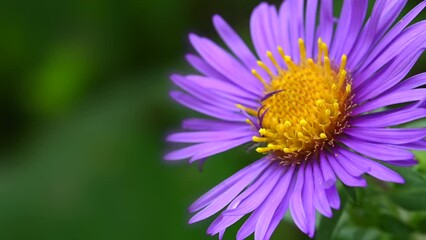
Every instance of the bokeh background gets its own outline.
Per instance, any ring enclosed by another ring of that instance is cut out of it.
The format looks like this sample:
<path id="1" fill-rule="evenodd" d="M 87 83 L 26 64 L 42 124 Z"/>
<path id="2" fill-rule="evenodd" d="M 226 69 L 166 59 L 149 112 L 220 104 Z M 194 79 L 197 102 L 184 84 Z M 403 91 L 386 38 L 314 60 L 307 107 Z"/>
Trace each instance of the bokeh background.
<path id="1" fill-rule="evenodd" d="M 162 160 L 162 156 L 171 146 L 164 143 L 165 134 L 178 129 L 181 119 L 195 114 L 172 102 L 167 95 L 173 87 L 167 77 L 172 73 L 193 73 L 184 60 L 184 54 L 192 50 L 187 39 L 187 33 L 194 32 L 219 40 L 211 23 L 211 15 L 220 13 L 247 39 L 249 35 L 248 23 L 251 10 L 260 1 L 236 0 L 199 1 L 195 0 L 92 0 L 56 1 L 6 0 L 0 2 L 0 239 L 209 239 L 205 234 L 209 221 L 189 226 L 187 208 L 194 199 L 259 156 L 246 152 L 244 146 L 213 158 L 202 167 L 181 163 L 171 164 Z M 321 220 L 317 239 L 395 239 L 426 239 L 426 181 L 424 177 L 426 160 L 425 153 L 417 152 L 418 157 L 424 160 L 416 169 L 399 171 L 409 179 L 405 188 L 371 181 L 367 190 L 342 189 L 342 198 L 347 199 L 345 209 L 332 220 Z M 273 239 L 305 239 L 288 218 L 278 227 Z M 424 71 L 426 60 L 424 55 L 410 75 Z M 224 239 L 233 239 L 239 224 L 230 230 Z M 420 0 L 410 0 L 407 9 L 416 5 Z M 424 120 L 413 124 L 424 127 Z M 425 12 L 418 19 L 425 19 Z"/>

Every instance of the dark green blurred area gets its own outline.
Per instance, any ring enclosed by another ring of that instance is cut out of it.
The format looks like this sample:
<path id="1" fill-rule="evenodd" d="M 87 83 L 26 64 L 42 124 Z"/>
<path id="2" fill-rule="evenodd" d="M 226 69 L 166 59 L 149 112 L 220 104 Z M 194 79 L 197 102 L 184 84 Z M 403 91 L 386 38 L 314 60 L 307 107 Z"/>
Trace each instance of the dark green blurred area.
<path id="1" fill-rule="evenodd" d="M 188 73 L 192 72 L 184 61 L 184 53 L 191 51 L 186 33 L 194 32 L 217 39 L 211 20 L 212 14 L 221 13 L 243 36 L 248 37 L 248 24 L 251 10 L 259 1 L 233 0 L 199 1 L 195 0 L 91 1 L 23 1 L 0 1 L 0 235 L 0 239 L 209 239 L 205 234 L 209 221 L 190 226 L 186 224 L 190 216 L 186 209 L 194 199 L 259 156 L 246 153 L 243 147 L 212 158 L 204 165 L 204 172 L 185 163 L 171 164 L 162 160 L 163 153 L 171 147 L 163 142 L 167 133 L 178 129 L 181 120 L 195 114 L 172 102 L 168 97 L 168 91 L 173 88 L 167 77 L 173 72 Z M 275 239 L 304 239 L 291 221 L 283 221 L 275 235 Z M 374 227 L 367 232 L 374 237 L 365 239 L 392 239 L 387 228 Z M 409 228 L 426 223 L 425 216 L 416 212 L 416 221 Z M 424 71 L 425 58 L 423 57 L 411 74 Z M 232 239 L 239 227 L 233 227 L 225 238 Z M 352 231 L 366 229 L 355 221 Z M 343 230 L 343 239 L 351 239 L 344 236 L 354 235 Z M 421 1 L 410 1 L 410 7 Z"/>

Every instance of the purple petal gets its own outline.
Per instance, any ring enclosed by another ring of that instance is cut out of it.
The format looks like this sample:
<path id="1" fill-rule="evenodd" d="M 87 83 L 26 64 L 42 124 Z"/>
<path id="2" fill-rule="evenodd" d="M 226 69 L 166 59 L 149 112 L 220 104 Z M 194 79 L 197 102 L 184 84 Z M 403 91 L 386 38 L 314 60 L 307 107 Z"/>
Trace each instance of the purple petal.
<path id="1" fill-rule="evenodd" d="M 290 34 L 291 32 L 290 40 L 293 44 L 292 45 L 293 49 L 292 50 L 293 55 L 291 56 L 295 62 L 299 62 L 300 60 L 299 48 L 297 43 L 299 38 L 305 39 L 304 34 L 305 33 L 304 26 L 304 1 L 294 0 L 288 0 L 289 4 L 288 6 L 289 10 L 289 15 L 290 21 L 288 21 Z"/>
<path id="2" fill-rule="evenodd" d="M 198 211 L 208 205 L 212 201 L 219 196 L 224 191 L 232 186 L 243 177 L 251 173 L 255 172 L 259 174 L 268 166 L 270 165 L 270 161 L 264 158 L 262 158 L 239 171 L 232 176 L 221 183 L 202 196 L 193 203 L 189 208 L 189 212 L 194 212 Z"/>
<path id="3" fill-rule="evenodd" d="M 281 30 L 280 24 L 279 13 L 277 8 L 275 5 L 271 4 L 269 7 L 269 24 L 271 29 L 270 30 L 272 34 L 275 41 L 275 46 L 273 46 L 272 53 L 276 54 L 277 62 L 282 66 L 284 66 L 284 62 L 280 57 L 279 59 L 279 54 L 277 46 L 281 45 L 279 41 L 281 36 L 280 28 Z"/>
<path id="4" fill-rule="evenodd" d="M 332 212 L 330 207 L 324 190 L 325 190 L 324 181 L 320 167 L 318 160 L 313 162 L 314 184 L 315 192 L 313 197 L 314 203 L 315 208 L 322 214 L 328 217 L 332 217 Z"/>
<path id="5" fill-rule="evenodd" d="M 367 165 L 363 165 L 351 159 L 346 157 L 345 155 L 341 154 L 341 147 L 336 147 L 334 148 L 335 154 L 335 158 L 347 172 L 351 175 L 355 177 L 359 177 L 371 170 L 370 169 Z"/>
<path id="6" fill-rule="evenodd" d="M 199 37 L 194 34 L 190 34 L 190 40 L 193 46 L 209 65 L 226 77 L 231 81 L 237 86 L 251 93 L 260 97 L 263 87 L 261 83 L 244 67 L 234 58 L 228 53 L 218 46 L 215 43 L 208 39 Z"/>
<path id="7" fill-rule="evenodd" d="M 365 80 L 364 84 L 355 89 L 360 93 L 355 97 L 355 101 L 362 102 L 368 99 L 371 99 L 379 95 L 394 86 L 406 76 L 423 52 L 425 47 L 426 35 L 424 30 L 426 26 L 426 21 L 414 25 L 404 32 L 408 32 L 399 38 L 401 42 L 397 41 L 396 45 L 392 45 L 388 48 L 395 49 L 394 52 L 390 52 L 389 54 L 383 54 L 362 73 L 366 76 L 372 76 Z M 361 83 L 363 79 L 359 77 L 357 78 L 357 83 Z M 377 74 L 373 74 L 377 69 L 381 69 Z M 392 61 L 387 64 L 385 63 L 392 59 Z M 373 66 L 378 67 L 376 68 L 369 69 Z"/>
<path id="8" fill-rule="evenodd" d="M 316 41 L 317 40 L 315 35 L 316 31 L 316 21 L 318 5 L 318 0 L 310 0 L 312 1 L 307 1 L 306 11 L 305 32 L 306 45 L 307 55 L 308 58 L 314 57 L 314 53 L 313 52 Z"/>
<path id="9" fill-rule="evenodd" d="M 324 0 L 322 1 L 321 1 L 319 25 L 317 35 L 322 38 L 323 42 L 324 42 L 329 46 L 331 46 L 332 39 L 334 26 L 333 5 L 333 0 Z"/>
<path id="10" fill-rule="evenodd" d="M 392 28 L 374 48 L 362 65 L 358 70 L 359 73 L 362 73 L 366 67 L 370 66 L 372 62 L 380 55 L 378 54 L 386 53 L 385 49 L 394 50 L 388 48 L 388 45 L 394 42 L 395 38 L 397 38 L 400 34 L 423 9 L 426 5 L 424 1 L 418 5 L 413 9 L 404 17 Z"/>
<path id="11" fill-rule="evenodd" d="M 259 98 L 242 90 L 230 83 L 215 79 L 199 76 L 191 75 L 189 76 L 183 77 L 175 83 L 183 89 L 184 89 L 189 93 L 198 98 L 200 101 L 205 102 L 211 105 L 223 105 L 222 109 L 223 108 L 227 109 L 231 111 L 235 111 L 237 103 L 249 108 L 257 109 L 259 106 Z"/>
<path id="12" fill-rule="evenodd" d="M 292 56 L 296 55 L 299 52 L 293 52 L 293 47 L 291 46 L 297 44 L 290 41 L 292 34 L 290 30 L 290 13 L 291 9 L 289 7 L 289 1 L 283 1 L 280 7 L 279 12 L 280 32 L 279 30 L 280 36 L 278 43 L 280 43 L 279 44 L 287 55 Z"/>
<path id="13" fill-rule="evenodd" d="M 368 0 L 350 0 L 348 1 L 344 1 L 341 14 L 338 22 L 336 31 L 330 51 L 330 56 L 340 63 L 340 59 L 343 54 L 348 54 L 351 50 L 355 42 L 362 27 L 367 11 L 368 4 Z"/>
<path id="14" fill-rule="evenodd" d="M 244 216 L 227 216 L 219 215 L 212 223 L 207 230 L 207 233 L 212 236 L 219 234 L 219 237 L 224 234 L 227 228 L 235 223 L 243 217 Z"/>
<path id="15" fill-rule="evenodd" d="M 265 239 L 270 239 L 271 236 L 281 220 L 283 219 L 285 214 L 287 211 L 289 203 L 289 200 L 295 184 L 295 181 L 291 181 L 286 194 L 279 206 L 278 206 L 270 223 L 266 234 Z"/>
<path id="16" fill-rule="evenodd" d="M 331 207 L 336 210 L 340 208 L 340 199 L 336 185 L 333 185 L 329 188 L 328 188 L 325 190 L 327 198 Z"/>
<path id="17" fill-rule="evenodd" d="M 257 53 L 260 59 L 266 64 L 267 64 L 271 71 L 276 72 L 274 66 L 270 60 L 267 56 L 267 51 L 271 51 L 274 56 L 279 56 L 277 50 L 278 45 L 276 37 L 280 35 L 275 32 L 280 30 L 276 21 L 272 21 L 278 18 L 277 15 L 276 8 L 272 12 L 269 5 L 265 3 L 261 3 L 260 5 L 255 8 L 251 16 L 250 23 L 251 37 Z"/>
<path id="18" fill-rule="evenodd" d="M 396 161 L 389 162 L 387 163 L 395 166 L 404 167 L 410 167 L 414 166 L 418 164 L 418 161 L 414 159 L 408 159 L 410 160 L 406 160 Z"/>
<path id="19" fill-rule="evenodd" d="M 281 178 L 274 189 L 262 205 L 254 211 L 240 229 L 237 234 L 237 239 L 244 239 L 250 235 L 256 230 L 257 232 L 257 224 L 262 224 L 263 222 L 259 219 L 264 217 L 262 215 L 272 210 L 268 210 L 268 208 L 273 208 L 273 213 L 276 210 L 277 206 L 274 207 L 276 201 L 279 201 L 279 204 L 283 199 L 284 195 L 287 191 L 289 184 L 291 184 L 293 177 L 294 167 L 289 167 L 286 172 Z M 280 188 L 285 190 L 279 190 Z"/>
<path id="20" fill-rule="evenodd" d="M 250 216 L 238 231 L 236 239 L 238 240 L 242 240 L 245 239 L 253 233 L 255 229 L 258 217 L 259 217 L 260 213 L 259 211 L 255 211 L 255 212 L 250 215 Z"/>
<path id="21" fill-rule="evenodd" d="M 366 128 L 363 127 L 359 128 L 349 128 L 345 129 L 344 133 L 359 140 L 363 140 L 372 142 L 390 144 L 403 144 L 413 142 L 422 139 L 426 137 L 426 129 L 411 129 L 403 128 L 405 129 L 379 128 Z"/>
<path id="22" fill-rule="evenodd" d="M 193 203 L 190 208 L 191 211 L 197 211 L 202 208 L 205 208 L 199 212 L 194 216 L 193 216 L 189 222 L 192 223 L 200 221 L 211 216 L 219 211 L 235 198 L 244 188 L 257 178 L 262 171 L 269 165 L 269 161 L 262 159 L 240 171 L 236 174 L 223 182 Z"/>
<path id="23" fill-rule="evenodd" d="M 290 199 L 290 211 L 294 221 L 301 231 L 307 234 L 309 233 L 309 223 L 307 222 L 307 218 L 304 205 L 303 204 L 303 199 L 302 195 L 304 183 L 304 175 L 305 165 L 303 162 L 299 167 L 297 175 L 297 178 L 295 188 Z"/>
<path id="24" fill-rule="evenodd" d="M 306 221 L 308 229 L 308 236 L 312 238 L 314 236 L 315 230 L 315 225 L 316 221 L 315 216 L 315 210 L 313 198 L 315 196 L 314 179 L 312 165 L 312 163 L 307 163 L 306 167 L 304 175 L 305 175 L 305 180 L 303 190 L 304 205 L 306 216 Z"/>
<path id="25" fill-rule="evenodd" d="M 165 160 L 172 161 L 183 160 L 181 159 L 191 158 L 190 163 L 213 155 L 219 153 L 226 151 L 230 149 L 251 141 L 251 137 L 247 137 L 234 140 L 215 142 L 209 142 L 192 145 L 169 153 L 164 157 Z"/>
<path id="26" fill-rule="evenodd" d="M 212 78 L 225 80 L 226 78 L 221 74 L 214 69 L 202 59 L 201 58 L 197 56 L 192 54 L 189 54 L 185 56 L 190 65 L 194 68 L 199 72 L 204 75 Z"/>
<path id="27" fill-rule="evenodd" d="M 260 206 L 270 193 L 272 189 L 273 189 L 283 173 L 283 166 L 272 166 L 270 172 L 264 174 L 261 179 L 256 182 L 255 190 L 252 190 L 245 192 L 237 198 L 235 203 L 231 204 L 233 206 L 228 210 L 227 210 L 222 214 L 227 215 L 244 215 L 249 213 L 253 211 Z"/>
<path id="28" fill-rule="evenodd" d="M 426 150 L 426 140 L 420 140 L 418 141 L 401 145 L 397 146 L 399 147 L 407 149 L 415 150 L 424 151 Z"/>
<path id="29" fill-rule="evenodd" d="M 369 143 L 356 140 L 347 138 L 340 138 L 339 141 L 343 143 L 350 148 L 355 151 L 373 158 L 384 161 L 396 161 L 406 159 L 412 159 L 415 157 L 411 152 L 391 146 L 383 144 Z"/>
<path id="30" fill-rule="evenodd" d="M 400 0 L 398 1 L 388 1 L 386 5 L 379 23 L 378 38 L 380 38 L 387 32 L 394 21 L 395 21 L 402 11 L 408 0 Z"/>
<path id="31" fill-rule="evenodd" d="M 259 179 L 258 179 L 245 190 L 229 204 L 227 208 L 212 224 L 209 228 L 208 233 L 214 235 L 224 230 L 253 210 L 259 206 L 270 192 L 277 182 L 282 173 L 282 167 L 272 164 L 272 166 L 265 170 Z M 252 209 L 249 209 L 241 212 L 240 209 L 246 206 Z M 253 202 L 256 206 L 252 208 L 247 202 Z M 258 194 L 267 195 L 263 198 L 258 196 Z M 260 204 L 255 202 L 260 200 Z M 236 214 L 238 210 L 241 214 Z"/>
<path id="32" fill-rule="evenodd" d="M 170 96 L 177 102 L 193 110 L 207 115 L 213 117 L 224 120 L 238 122 L 245 122 L 246 118 L 244 115 L 238 112 L 234 112 L 226 111 L 217 107 L 201 102 L 195 98 L 189 95 L 179 91 L 171 91 Z"/>
<path id="33" fill-rule="evenodd" d="M 420 87 L 424 85 L 426 85 L 426 73 L 421 73 L 419 74 L 414 76 L 400 83 L 394 87 L 389 91 L 389 93 L 393 93 L 406 90 L 409 90 Z"/>
<path id="34" fill-rule="evenodd" d="M 265 239 L 265 235 L 266 235 L 275 212 L 279 206 L 283 201 L 286 195 L 290 195 L 288 189 L 291 183 L 294 171 L 294 167 L 290 167 L 278 183 L 274 189 L 268 197 L 268 199 L 262 204 L 261 209 L 261 213 L 258 218 L 256 225 L 255 232 L 255 239 Z"/>
<path id="35" fill-rule="evenodd" d="M 369 168 L 368 173 L 370 175 L 378 179 L 385 181 L 399 183 L 404 183 L 404 179 L 397 173 L 390 169 L 380 164 L 373 160 L 368 159 L 357 154 L 346 150 L 342 148 L 339 148 L 339 153 L 347 157 L 353 161 L 358 163 Z"/>
<path id="36" fill-rule="evenodd" d="M 247 124 L 248 123 L 240 123 L 223 121 L 210 119 L 203 119 L 193 118 L 191 119 L 187 119 L 183 121 L 182 126 L 183 129 L 191 130 L 204 131 L 218 131 L 227 129 L 230 130 L 244 130 L 250 128 Z"/>
<path id="37" fill-rule="evenodd" d="M 356 69 L 356 67 L 365 57 L 371 47 L 376 39 L 376 35 L 378 28 L 380 18 L 386 5 L 387 0 L 377 0 L 374 5 L 371 15 L 360 34 L 360 35 L 356 41 L 363 44 L 356 44 L 349 55 L 351 60 L 348 63 L 348 69 Z M 354 84 L 355 86 L 355 81 Z"/>
<path id="38" fill-rule="evenodd" d="M 357 107 L 352 111 L 352 116 L 354 116 L 367 112 L 383 107 L 398 104 L 410 102 L 423 100 L 423 99 L 426 94 L 426 89 L 417 89 L 413 90 L 408 90 L 397 92 L 391 93 L 366 103 L 366 104 Z"/>
<path id="39" fill-rule="evenodd" d="M 354 89 L 358 89 L 358 87 L 362 84 L 368 85 L 373 74 L 378 70 L 386 66 L 392 70 L 390 66 L 393 60 L 393 64 L 395 65 L 399 62 L 395 59 L 402 60 L 406 62 L 411 62 L 411 59 L 404 59 L 404 55 L 406 56 L 416 54 L 417 52 L 421 52 L 424 47 L 424 41 L 425 35 L 423 30 L 425 26 L 424 20 L 421 22 L 417 23 L 405 30 L 387 47 L 385 51 L 378 56 L 361 72 L 357 72 L 353 77 L 358 80 L 354 84 Z M 398 59 L 398 55 L 400 58 Z"/>
<path id="40" fill-rule="evenodd" d="M 415 105 L 414 107 L 420 108 L 424 108 L 422 109 L 426 108 L 426 96 L 425 98 L 416 104 Z"/>
<path id="41" fill-rule="evenodd" d="M 207 88 L 210 90 L 213 90 L 213 92 L 219 92 L 226 93 L 230 95 L 238 96 L 242 98 L 246 98 L 251 100 L 258 101 L 258 98 L 252 94 L 251 94 L 229 82 L 219 79 L 194 75 L 188 75 L 190 76 L 186 76 L 186 80 L 190 82 L 192 83 L 190 84 L 196 84 L 202 87 Z"/>
<path id="42" fill-rule="evenodd" d="M 164 156 L 164 159 L 168 161 L 173 161 L 180 160 L 192 157 L 195 154 L 193 153 L 201 150 L 205 147 L 207 147 L 207 144 L 203 143 L 204 144 L 198 144 L 194 145 L 174 151 L 171 152 Z"/>
<path id="43" fill-rule="evenodd" d="M 245 137 L 249 136 L 253 136 L 253 131 L 248 130 L 244 131 L 211 131 L 195 132 L 191 132 L 175 133 L 168 136 L 167 141 L 174 142 L 190 143 L 211 142 L 216 142 L 236 139 Z"/>
<path id="44" fill-rule="evenodd" d="M 172 75 L 171 78 L 174 84 L 178 86 L 197 99 L 201 102 L 220 108 L 225 109 L 229 111 L 237 111 L 236 104 L 235 102 L 238 101 L 238 103 L 243 104 L 243 103 L 239 101 L 242 98 L 238 97 L 234 97 L 234 101 L 230 100 L 232 97 L 233 93 L 227 93 L 223 95 L 227 97 L 225 97 L 210 89 L 199 85 L 197 81 L 192 81 L 185 77 L 178 75 Z"/>
<path id="45" fill-rule="evenodd" d="M 250 137 L 245 137 L 238 139 L 224 141 L 216 142 L 208 142 L 204 144 L 211 145 L 205 147 L 193 155 L 189 162 L 192 163 L 198 160 L 200 160 L 217 154 L 231 149 L 241 145 L 252 141 L 252 136 L 248 136 Z"/>
<path id="46" fill-rule="evenodd" d="M 422 109 L 410 108 L 411 109 L 406 109 L 395 111 L 394 110 L 390 111 L 375 113 L 367 115 L 360 116 L 353 119 L 350 123 L 351 126 L 362 127 L 369 127 L 373 128 L 378 127 L 383 127 L 394 126 L 409 122 L 420 119 L 426 117 L 426 109 Z"/>
<path id="47" fill-rule="evenodd" d="M 216 29 L 219 34 L 231 51 L 235 54 L 248 69 L 258 68 L 256 64 L 257 59 L 238 34 L 232 28 L 222 17 L 218 15 L 214 15 L 213 20 L 214 25 Z"/>
<path id="48" fill-rule="evenodd" d="M 366 180 L 360 177 L 355 177 L 350 174 L 340 163 L 333 154 L 327 154 L 327 157 L 333 170 L 338 177 L 345 185 L 353 187 L 364 187 L 367 185 Z"/>
<path id="49" fill-rule="evenodd" d="M 321 152 L 320 155 L 319 162 L 322 173 L 324 180 L 324 188 L 327 188 L 335 184 L 337 180 L 336 181 L 336 177 L 333 171 L 327 158 L 326 157 L 324 152 Z"/>

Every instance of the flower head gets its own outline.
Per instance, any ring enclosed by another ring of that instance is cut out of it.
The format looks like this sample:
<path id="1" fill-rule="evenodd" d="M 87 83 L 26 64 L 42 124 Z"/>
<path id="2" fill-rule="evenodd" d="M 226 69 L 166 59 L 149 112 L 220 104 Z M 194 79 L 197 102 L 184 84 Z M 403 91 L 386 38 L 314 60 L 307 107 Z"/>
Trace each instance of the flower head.
<path id="1" fill-rule="evenodd" d="M 254 10 L 250 23 L 252 40 L 258 56 L 254 55 L 232 28 L 219 15 L 213 18 L 214 26 L 233 55 L 208 39 L 191 34 L 189 39 L 199 55 L 188 55 L 187 60 L 201 74 L 188 76 L 172 75 L 172 81 L 184 91 L 171 91 L 172 98 L 183 105 L 211 117 L 207 119 L 187 119 L 183 124 L 184 132 L 170 135 L 168 141 L 190 144 L 165 156 L 167 160 L 180 160 L 189 158 L 191 162 L 203 160 L 210 156 L 247 143 L 255 144 L 261 158 L 232 176 L 198 199 L 189 209 L 196 214 L 189 221 L 194 223 L 220 213 L 208 229 L 208 233 L 222 238 L 227 228 L 245 216 L 250 215 L 237 234 L 237 239 L 243 239 L 254 233 L 256 239 L 269 239 L 286 212 L 290 212 L 297 226 L 310 237 L 314 237 L 316 212 L 328 217 L 332 216 L 332 209 L 339 209 L 340 201 L 336 186 L 337 180 L 350 187 L 365 187 L 367 183 L 363 176 L 367 174 L 383 181 L 403 183 L 402 177 L 384 165 L 411 166 L 417 163 L 410 149 L 426 150 L 426 129 L 391 128 L 426 116 L 426 89 L 418 88 L 426 83 L 426 72 L 402 81 L 426 47 L 426 20 L 408 26 L 426 5 L 426 1 L 422 2 L 399 21 L 394 23 L 407 2 L 403 0 L 379 0 L 375 2 L 371 15 L 367 17 L 368 0 L 349 0 L 344 2 L 339 19 L 333 19 L 333 0 L 307 1 L 286 0 L 279 8 L 263 3 Z"/>

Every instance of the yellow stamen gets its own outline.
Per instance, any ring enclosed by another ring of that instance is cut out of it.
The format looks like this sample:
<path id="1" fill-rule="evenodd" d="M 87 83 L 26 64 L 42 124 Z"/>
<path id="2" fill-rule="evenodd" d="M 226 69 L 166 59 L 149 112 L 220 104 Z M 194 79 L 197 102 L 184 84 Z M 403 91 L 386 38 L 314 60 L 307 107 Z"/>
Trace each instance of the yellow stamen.
<path id="1" fill-rule="evenodd" d="M 264 85 L 265 89 L 269 88 L 269 86 L 266 82 L 255 69 L 252 69 L 252 74 Z"/>
<path id="2" fill-rule="evenodd" d="M 279 47 L 277 48 L 279 53 L 283 60 L 285 59 L 285 53 L 282 47 Z"/>
<path id="3" fill-rule="evenodd" d="M 307 55 L 304 41 L 302 40 L 304 39 L 300 39 L 298 40 L 300 52 L 301 57 L 301 61 L 304 62 L 306 61 L 306 57 Z"/>
<path id="4" fill-rule="evenodd" d="M 297 69 L 297 65 L 292 61 L 291 57 L 287 56 L 285 56 L 284 59 L 287 66 L 289 70 L 292 70 Z"/>
<path id="5" fill-rule="evenodd" d="M 341 59 L 341 64 L 339 70 L 339 76 L 346 67 L 347 61 L 347 56 L 345 55 L 343 55 Z"/>
<path id="6" fill-rule="evenodd" d="M 330 61 L 328 57 L 324 57 L 324 63 L 326 72 L 328 75 L 331 74 L 331 66 Z"/>
<path id="7" fill-rule="evenodd" d="M 244 111 L 252 115 L 257 115 L 257 111 L 251 108 L 244 107 L 244 106 L 240 104 L 236 104 L 236 107 L 243 111 Z"/>
<path id="8" fill-rule="evenodd" d="M 322 43 L 323 43 L 321 38 L 319 38 L 318 43 L 318 56 L 317 58 L 318 64 L 321 63 L 323 54 Z"/>
<path id="9" fill-rule="evenodd" d="M 253 136 L 252 140 L 254 141 L 252 142 L 258 142 L 258 143 L 262 142 L 266 142 L 269 140 L 266 138 L 261 137 Z"/>
<path id="10" fill-rule="evenodd" d="M 321 45 L 322 49 L 323 53 L 324 53 L 324 57 L 329 57 L 328 47 L 323 41 Z"/>
<path id="11" fill-rule="evenodd" d="M 268 57 L 271 61 L 275 67 L 276 69 L 280 71 L 281 69 L 281 68 L 277 62 L 277 61 L 274 57 L 272 53 L 273 52 L 268 51 L 267 53 Z"/>
<path id="12" fill-rule="evenodd" d="M 343 85 L 346 79 L 347 74 L 346 70 L 343 70 L 341 71 L 340 72 L 338 86 L 336 86 L 340 89 Z"/>
<path id="13" fill-rule="evenodd" d="M 250 124 L 250 125 L 254 126 L 254 125 L 251 120 L 247 119 L 246 118 L 246 123 Z"/>
<path id="14" fill-rule="evenodd" d="M 265 65 L 262 61 L 258 61 L 257 63 L 259 67 L 260 66 L 264 71 L 265 69 L 265 71 L 269 76 L 273 78 L 274 76 L 275 78 L 275 76 L 266 64 Z"/>
<path id="15" fill-rule="evenodd" d="M 278 52 L 289 70 L 282 69 L 272 52 L 266 52 L 278 73 L 276 77 L 264 63 L 259 61 L 258 64 L 266 73 L 270 75 L 272 80 L 268 84 L 255 69 L 251 71 L 265 87 L 265 94 L 275 93 L 262 101 L 262 107 L 258 109 L 253 109 L 238 105 L 239 108 L 254 116 L 263 116 L 259 121 L 261 127 L 258 131 L 259 135 L 252 138 L 253 142 L 260 144 L 256 151 L 265 154 L 273 154 L 281 161 L 286 164 L 299 164 L 320 149 L 333 144 L 335 133 L 340 133 L 347 123 L 348 110 L 351 106 L 351 86 L 346 68 L 347 56 L 343 55 L 339 66 L 332 65 L 329 55 L 328 46 L 319 38 L 318 43 L 318 59 L 307 58 L 306 48 L 303 40 L 299 39 L 300 63 L 295 63 L 290 56 L 286 56 L 282 48 L 278 46 Z"/>

